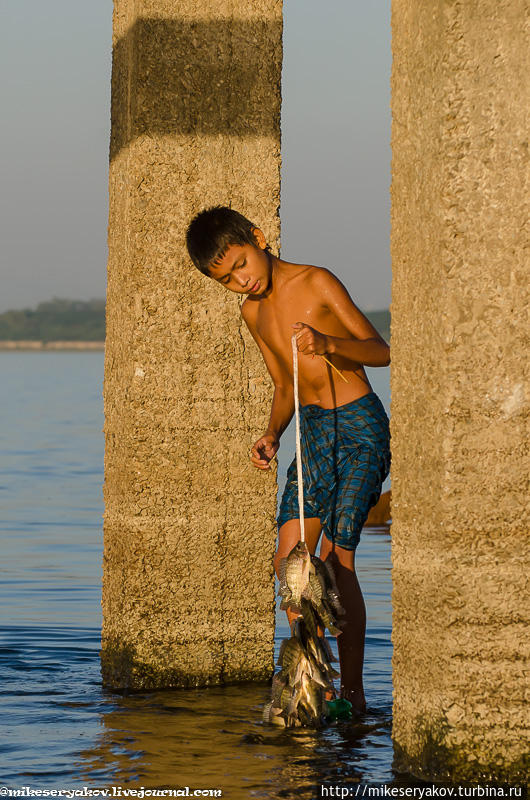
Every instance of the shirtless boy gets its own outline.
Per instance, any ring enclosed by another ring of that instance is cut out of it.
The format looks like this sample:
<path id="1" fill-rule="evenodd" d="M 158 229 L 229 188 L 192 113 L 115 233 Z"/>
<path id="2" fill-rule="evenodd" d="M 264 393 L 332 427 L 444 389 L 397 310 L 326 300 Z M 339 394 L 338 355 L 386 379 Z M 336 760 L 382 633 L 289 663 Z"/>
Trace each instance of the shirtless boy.
<path id="1" fill-rule="evenodd" d="M 380 496 L 381 486 L 390 469 L 389 420 L 366 375 L 364 365 L 372 367 L 387 366 L 390 362 L 389 346 L 353 302 L 343 284 L 326 268 L 290 263 L 271 254 L 262 231 L 237 212 L 223 206 L 202 211 L 191 221 L 187 234 L 187 245 L 192 261 L 199 270 L 235 293 L 248 295 L 241 308 L 243 318 L 260 349 L 275 386 L 268 429 L 252 446 L 251 461 L 257 469 L 270 469 L 270 461 L 278 452 L 280 438 L 294 414 L 294 397 L 291 337 L 295 331 L 299 358 L 299 388 L 301 445 L 303 466 L 305 527 L 307 547 L 314 554 L 322 532 L 321 559 L 332 558 L 342 603 L 346 611 L 345 624 L 338 640 L 342 695 L 360 713 L 366 709 L 362 677 L 366 616 L 365 605 L 355 571 L 355 550 L 368 512 Z M 296 466 L 295 458 L 289 468 L 278 517 L 279 541 L 274 563 L 277 574 L 279 564 L 300 538 Z M 347 383 L 322 358 L 323 354 L 345 376 Z M 289 622 L 296 616 L 288 610 Z"/>

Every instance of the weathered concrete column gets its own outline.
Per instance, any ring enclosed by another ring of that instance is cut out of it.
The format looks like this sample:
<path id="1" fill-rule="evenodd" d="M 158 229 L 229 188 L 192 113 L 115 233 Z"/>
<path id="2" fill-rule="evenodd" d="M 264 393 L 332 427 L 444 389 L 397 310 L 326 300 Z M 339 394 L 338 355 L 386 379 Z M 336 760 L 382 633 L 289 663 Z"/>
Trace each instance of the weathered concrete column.
<path id="1" fill-rule="evenodd" d="M 392 248 L 393 270 L 392 317 L 392 500 L 394 727 L 397 766 L 428 778 L 523 780 L 528 771 L 528 619 L 527 566 L 528 534 L 528 397 L 524 390 L 528 358 L 528 276 L 524 253 L 528 215 L 528 110 L 530 106 L 524 0 L 425 3 L 421 0 L 393 0 L 392 139 Z"/>
<path id="2" fill-rule="evenodd" d="M 239 298 L 196 271 L 185 250 L 185 228 L 193 215 L 206 206 L 229 203 L 261 226 L 275 252 L 279 243 L 280 92 L 282 0 L 216 0 L 206 3 L 182 0 L 114 0 L 109 249 L 104 397 L 105 409 L 105 484 L 102 671 L 105 685 L 118 688 L 166 687 L 264 679 L 273 672 L 274 590 L 272 566 L 275 539 L 276 475 L 257 471 L 249 461 L 250 446 L 265 428 L 270 410 L 271 384 L 258 350 L 240 318 Z"/>

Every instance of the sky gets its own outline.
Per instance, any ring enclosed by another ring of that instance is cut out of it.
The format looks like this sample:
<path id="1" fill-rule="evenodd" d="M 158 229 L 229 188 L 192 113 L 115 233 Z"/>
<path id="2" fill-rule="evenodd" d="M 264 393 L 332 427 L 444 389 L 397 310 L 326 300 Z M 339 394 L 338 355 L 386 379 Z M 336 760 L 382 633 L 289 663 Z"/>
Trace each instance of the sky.
<path id="1" fill-rule="evenodd" d="M 0 207 L 0 311 L 33 306 L 52 297 L 87 299 L 106 296 L 112 0 L 2 0 L 0 7 L 0 49 L 2 125 L 0 129 L 1 176 Z M 284 56 L 282 80 L 282 129 L 281 256 L 290 261 L 326 266 L 344 282 L 356 304 L 364 310 L 389 307 L 390 299 L 390 73 L 391 67 L 390 0 L 364 3 L 347 0 L 284 0 Z"/>

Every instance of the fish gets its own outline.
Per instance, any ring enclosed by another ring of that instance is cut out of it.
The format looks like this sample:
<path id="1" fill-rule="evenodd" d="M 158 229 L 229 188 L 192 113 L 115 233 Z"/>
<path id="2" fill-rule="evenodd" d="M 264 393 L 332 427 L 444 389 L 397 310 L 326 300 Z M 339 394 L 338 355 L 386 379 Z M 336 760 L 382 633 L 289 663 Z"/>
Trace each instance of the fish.
<path id="1" fill-rule="evenodd" d="M 309 575 L 308 582 L 303 592 L 303 597 L 308 600 L 316 609 L 321 601 L 324 594 L 322 584 L 318 574 L 314 573 Z"/>
<path id="2" fill-rule="evenodd" d="M 278 663 L 282 668 L 279 674 L 279 680 L 285 679 L 290 688 L 296 688 L 300 683 L 304 674 L 313 675 L 314 669 L 304 650 L 298 641 L 293 637 L 283 642 L 281 648 Z"/>
<path id="3" fill-rule="evenodd" d="M 302 681 L 304 674 L 312 674 L 311 664 L 305 654 L 302 654 L 295 666 L 290 672 L 290 686 L 297 687 Z"/>
<path id="4" fill-rule="evenodd" d="M 308 649 L 307 647 L 309 657 L 314 659 L 319 666 L 323 666 L 321 659 L 321 652 L 318 646 L 316 638 L 310 638 L 308 642 Z"/>
<path id="5" fill-rule="evenodd" d="M 338 658 L 334 655 L 328 642 L 325 637 L 319 637 L 319 643 L 325 652 L 328 663 L 334 662 L 338 662 Z"/>
<path id="6" fill-rule="evenodd" d="M 335 619 L 329 606 L 324 598 L 323 598 L 317 608 L 315 609 L 322 622 L 324 627 L 327 627 L 329 631 L 332 635 L 337 636 L 343 632 L 339 626 L 344 622 L 339 622 Z"/>
<path id="7" fill-rule="evenodd" d="M 293 689 L 286 684 L 282 689 L 278 684 L 276 694 L 272 701 L 265 706 L 263 714 L 263 721 L 284 726 L 292 726 L 297 724 L 297 715 L 296 710 L 300 695 L 300 689 Z"/>
<path id="8" fill-rule="evenodd" d="M 303 598 L 309 601 L 313 607 L 316 613 L 324 625 L 334 635 L 339 635 L 341 632 L 339 625 L 329 604 L 326 598 L 323 594 L 321 580 L 317 574 L 310 574 L 309 579 L 303 594 Z M 302 615 L 304 603 L 302 603 Z"/>
<path id="9" fill-rule="evenodd" d="M 311 562 L 323 585 L 323 595 L 327 598 L 337 615 L 342 616 L 346 613 L 340 602 L 340 596 L 333 568 L 329 559 L 323 561 L 319 558 L 315 556 L 311 556 Z"/>
<path id="10" fill-rule="evenodd" d="M 274 690 L 275 680 L 280 684 L 286 680 L 293 689 L 301 685 L 307 675 L 315 683 L 325 688 L 330 684 L 327 675 L 329 667 L 326 663 L 320 665 L 317 656 L 325 662 L 325 653 L 321 647 L 320 651 L 312 638 L 307 633 L 303 619 L 299 618 L 293 628 L 293 642 L 289 645 L 290 640 L 282 643 L 281 654 L 281 661 L 282 669 L 277 678 L 273 680 L 273 698 L 275 697 Z"/>
<path id="11" fill-rule="evenodd" d="M 280 706 L 280 701 L 281 695 L 283 691 L 288 685 L 288 680 L 286 675 L 282 672 L 279 672 L 274 675 L 272 682 L 272 687 L 271 694 L 272 702 L 274 706 Z"/>
<path id="12" fill-rule="evenodd" d="M 293 667 L 295 668 L 300 658 L 303 657 L 304 653 L 302 646 L 296 637 L 292 636 L 292 637 L 283 641 L 281 645 L 277 664 L 282 667 L 282 671 L 289 674 Z"/>
<path id="13" fill-rule="evenodd" d="M 285 609 L 290 606 L 299 610 L 303 591 L 308 583 L 311 564 L 310 555 L 305 542 L 299 541 L 293 548 L 287 557 L 280 562 L 279 573 L 281 575 L 280 584 L 280 589 L 283 589 L 281 608 Z"/>
<path id="14" fill-rule="evenodd" d="M 323 712 L 323 695 L 322 690 L 317 687 L 314 682 L 306 678 L 302 684 L 302 701 L 314 720 L 318 720 Z"/>
<path id="15" fill-rule="evenodd" d="M 285 600 L 289 600 L 291 597 L 291 592 L 287 584 L 285 573 L 286 563 L 287 559 L 283 558 L 280 562 L 278 570 L 278 574 L 279 586 L 278 596 L 280 596 Z"/>
<path id="16" fill-rule="evenodd" d="M 334 576 L 325 563 L 310 554 L 305 543 L 299 540 L 287 556 L 281 560 L 278 571 L 281 608 L 300 613 L 291 623 L 291 637 L 282 641 L 277 663 L 281 669 L 273 676 L 271 701 L 264 709 L 263 718 L 270 723 L 290 727 L 318 725 L 322 723 L 325 705 L 324 694 L 336 695 L 333 682 L 340 675 L 330 664 L 336 660 L 327 641 L 321 634 L 326 627 L 332 635 L 339 635 L 341 622 L 336 620 L 335 615 L 343 611 L 339 601 Z"/>
<path id="17" fill-rule="evenodd" d="M 316 682 L 327 688 L 332 688 L 330 685 L 333 679 L 337 678 L 341 675 L 332 667 L 328 656 L 328 652 L 322 644 L 322 639 L 318 638 L 309 640 L 308 654 L 310 662 L 314 663 L 322 680 L 315 678 Z M 332 659 L 335 660 L 332 654 Z"/>
<path id="18" fill-rule="evenodd" d="M 323 562 L 325 570 L 324 575 L 328 582 L 327 585 L 327 596 L 338 615 L 342 617 L 346 613 L 340 601 L 340 595 L 333 566 L 329 558 Z"/>
<path id="19" fill-rule="evenodd" d="M 291 692 L 288 705 L 286 710 L 287 714 L 287 718 L 288 724 L 293 724 L 293 720 L 298 719 L 298 706 L 300 702 L 302 695 L 302 684 L 294 688 Z"/>
<path id="20" fill-rule="evenodd" d="M 288 717 L 293 704 L 293 699 L 295 703 L 296 701 L 297 690 L 292 689 L 292 688 L 288 686 L 282 691 L 279 702 L 279 705 L 283 712 L 287 713 Z"/>
<path id="21" fill-rule="evenodd" d="M 264 705 L 263 713 L 262 717 L 264 722 L 270 722 L 270 714 L 272 707 L 272 703 L 271 701 Z"/>
<path id="22" fill-rule="evenodd" d="M 307 644 L 308 634 L 306 626 L 303 617 L 299 616 L 293 621 L 291 626 L 292 636 L 297 639 L 302 647 L 306 648 Z"/>
<path id="23" fill-rule="evenodd" d="M 298 717 L 302 726 L 309 727 L 314 726 L 314 721 L 311 714 L 307 711 L 304 703 L 303 702 L 298 705 L 297 710 Z"/>
<path id="24" fill-rule="evenodd" d="M 327 670 L 325 665 L 320 665 L 311 653 L 308 658 L 310 666 L 309 674 L 313 683 L 325 689 L 329 689 L 329 680 L 327 676 Z"/>
<path id="25" fill-rule="evenodd" d="M 325 665 L 338 660 L 334 655 L 325 637 L 317 635 L 314 635 L 307 638 L 307 652 L 312 654 L 320 665 Z"/>
<path id="26" fill-rule="evenodd" d="M 269 702 L 269 703 L 265 705 L 263 712 L 263 721 L 285 727 L 286 725 L 285 719 L 281 716 L 282 712 L 281 708 L 275 707 L 273 702 Z"/>
<path id="27" fill-rule="evenodd" d="M 302 614 L 305 626 L 306 631 L 308 636 L 314 638 L 318 637 L 318 621 L 316 617 L 314 609 L 310 603 L 302 603 Z"/>

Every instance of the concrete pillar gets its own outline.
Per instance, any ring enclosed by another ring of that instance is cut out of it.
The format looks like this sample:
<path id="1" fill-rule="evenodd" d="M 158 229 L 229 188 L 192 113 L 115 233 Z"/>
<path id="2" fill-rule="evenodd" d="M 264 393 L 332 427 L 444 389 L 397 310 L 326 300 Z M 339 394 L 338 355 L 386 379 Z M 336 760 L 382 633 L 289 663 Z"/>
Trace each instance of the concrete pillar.
<path id="1" fill-rule="evenodd" d="M 522 781 L 528 773 L 528 632 L 527 553 L 528 545 L 528 275 L 524 252 L 528 219 L 528 114 L 530 94 L 524 0 L 425 1 L 393 0 L 392 137 L 392 420 L 392 498 L 394 738 L 397 767 L 429 779 Z"/>
<path id="2" fill-rule="evenodd" d="M 261 357 L 240 316 L 240 298 L 196 271 L 185 250 L 185 228 L 193 215 L 206 206 L 229 203 L 263 228 L 275 253 L 279 244 L 280 91 L 282 0 L 215 0 L 205 3 L 183 0 L 115 0 L 113 24 L 112 124 L 110 155 L 110 217 L 104 397 L 105 445 L 102 674 L 106 687 L 134 689 L 212 684 L 269 678 L 273 670 L 274 594 L 272 559 L 275 543 L 276 475 L 257 471 L 249 461 L 250 446 L 268 424 L 272 386 Z"/>

